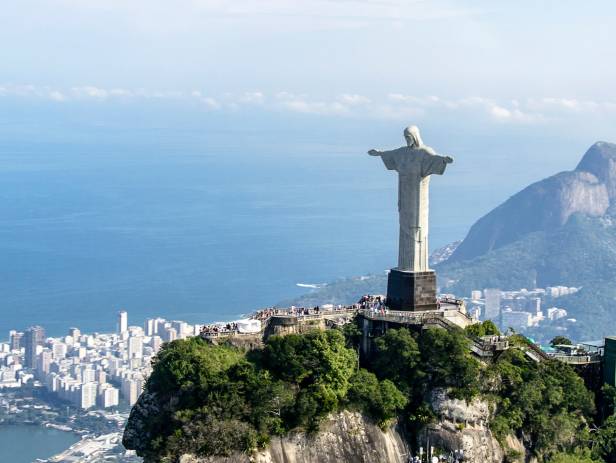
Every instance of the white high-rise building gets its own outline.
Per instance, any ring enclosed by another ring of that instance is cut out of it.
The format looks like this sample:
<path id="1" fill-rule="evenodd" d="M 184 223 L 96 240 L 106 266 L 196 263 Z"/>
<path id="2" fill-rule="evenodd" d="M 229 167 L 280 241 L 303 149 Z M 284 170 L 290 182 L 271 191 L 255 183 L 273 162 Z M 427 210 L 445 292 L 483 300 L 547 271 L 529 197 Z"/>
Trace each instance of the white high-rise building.
<path id="1" fill-rule="evenodd" d="M 126 311 L 120 311 L 118 314 L 118 320 L 117 329 L 120 334 L 128 331 L 128 316 Z"/>
<path id="2" fill-rule="evenodd" d="M 143 358 L 143 338 L 140 336 L 133 336 L 128 339 L 128 359 L 139 358 Z"/>
<path id="3" fill-rule="evenodd" d="M 95 377 L 95 381 L 99 384 L 106 384 L 107 382 L 107 375 L 105 371 L 103 370 L 97 370 L 96 373 Z"/>
<path id="4" fill-rule="evenodd" d="M 482 291 L 480 290 L 475 290 L 471 291 L 471 300 L 476 301 L 480 300 L 482 297 Z"/>
<path id="5" fill-rule="evenodd" d="M 90 368 L 84 368 L 81 372 L 81 380 L 84 384 L 85 383 L 95 382 L 96 378 L 96 371 Z"/>
<path id="6" fill-rule="evenodd" d="M 23 339 L 24 335 L 24 333 L 22 332 L 18 332 L 12 329 L 9 333 L 10 340 L 9 342 L 11 350 L 16 350 L 16 351 L 20 350 L 25 340 Z"/>
<path id="7" fill-rule="evenodd" d="M 152 336 L 156 334 L 157 324 L 156 319 L 147 319 L 145 323 L 144 329 L 146 336 Z"/>
<path id="8" fill-rule="evenodd" d="M 531 325 L 532 321 L 532 316 L 530 312 L 522 311 L 506 310 L 502 312 L 502 327 L 505 329 L 509 328 L 513 328 L 517 330 L 526 328 Z"/>
<path id="9" fill-rule="evenodd" d="M 547 309 L 547 316 L 549 320 L 553 321 L 562 318 L 566 317 L 568 313 L 565 309 L 558 308 L 554 307 Z"/>
<path id="10" fill-rule="evenodd" d="M 134 379 L 124 379 L 122 382 L 122 396 L 125 401 L 131 406 L 135 404 L 141 392 L 141 381 Z"/>
<path id="11" fill-rule="evenodd" d="M 60 379 L 58 375 L 55 373 L 50 373 L 46 378 L 46 386 L 49 392 L 57 392 L 60 383 Z"/>
<path id="12" fill-rule="evenodd" d="M 80 408 L 87 409 L 96 406 L 97 390 L 97 384 L 94 382 L 88 382 L 80 385 L 77 389 L 78 395 L 78 404 L 77 404 Z"/>
<path id="13" fill-rule="evenodd" d="M 501 304 L 501 293 L 500 289 L 489 288 L 484 290 L 485 301 L 484 312 L 484 319 L 497 320 L 500 314 Z"/>
<path id="14" fill-rule="evenodd" d="M 160 336 L 156 335 L 151 337 L 150 346 L 151 346 L 154 353 L 157 353 L 160 348 L 162 344 L 162 340 Z"/>
<path id="15" fill-rule="evenodd" d="M 53 357 L 56 361 L 57 360 L 65 358 L 68 350 L 68 348 L 66 344 L 62 342 L 54 342 L 52 346 Z"/>
<path id="16" fill-rule="evenodd" d="M 36 369 L 39 379 L 43 379 L 47 373 L 49 373 L 50 366 L 52 361 L 52 352 L 48 350 L 44 350 L 37 356 Z"/>
<path id="17" fill-rule="evenodd" d="M 118 406 L 119 402 L 119 390 L 116 388 L 108 384 L 106 384 L 101 387 L 99 385 L 98 401 L 98 405 L 103 408 L 107 408 L 111 407 Z"/>
<path id="18" fill-rule="evenodd" d="M 182 321 L 175 320 L 171 322 L 171 326 L 176 330 L 177 339 L 182 339 L 186 336 L 187 332 L 187 323 Z"/>
<path id="19" fill-rule="evenodd" d="M 76 357 L 80 359 L 84 359 L 85 358 L 87 353 L 87 349 L 84 347 L 80 347 L 74 350 L 75 357 Z"/>
<path id="20" fill-rule="evenodd" d="M 168 328 L 165 328 L 162 334 L 163 335 L 162 339 L 167 342 L 169 342 L 173 341 L 177 339 L 177 332 L 175 328 L 171 327 L 166 327 Z"/>

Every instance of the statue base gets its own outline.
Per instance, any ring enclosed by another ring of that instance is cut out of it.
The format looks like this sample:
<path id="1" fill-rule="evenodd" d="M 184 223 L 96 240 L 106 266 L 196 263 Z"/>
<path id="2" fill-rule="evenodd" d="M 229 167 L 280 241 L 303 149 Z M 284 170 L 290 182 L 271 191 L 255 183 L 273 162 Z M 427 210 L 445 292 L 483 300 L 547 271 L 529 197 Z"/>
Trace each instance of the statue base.
<path id="1" fill-rule="evenodd" d="M 400 270 L 396 268 L 391 270 L 388 276 L 387 297 L 387 306 L 393 310 L 416 311 L 437 310 L 436 285 L 436 274 L 432 270 L 420 272 L 406 271 Z"/>

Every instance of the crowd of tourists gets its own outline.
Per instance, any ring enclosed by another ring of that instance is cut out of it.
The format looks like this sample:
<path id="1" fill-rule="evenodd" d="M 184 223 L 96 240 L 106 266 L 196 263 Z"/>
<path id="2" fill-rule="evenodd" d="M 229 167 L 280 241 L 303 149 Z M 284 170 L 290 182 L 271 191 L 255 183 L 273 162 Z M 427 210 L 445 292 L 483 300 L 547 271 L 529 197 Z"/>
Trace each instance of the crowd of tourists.
<path id="1" fill-rule="evenodd" d="M 272 317 L 277 316 L 291 316 L 299 318 L 323 314 L 330 314 L 339 312 L 360 311 L 366 311 L 373 315 L 387 315 L 391 313 L 386 304 L 386 297 L 382 295 L 363 295 L 356 304 L 348 305 L 337 305 L 327 304 L 323 306 L 305 307 L 300 307 L 292 306 L 288 308 L 279 308 L 271 307 L 260 310 L 252 314 L 250 318 L 265 323 Z M 217 324 L 204 325 L 201 331 L 202 335 L 232 334 L 238 331 L 237 323 L 232 323 L 222 324 Z M 437 300 L 437 309 L 441 309 L 441 302 L 448 304 L 459 304 L 458 300 L 450 298 L 445 298 L 441 300 Z"/>
<path id="2" fill-rule="evenodd" d="M 318 315 L 321 310 L 319 306 L 316 306 L 312 308 L 308 308 L 291 306 L 290 308 L 281 309 L 277 308 L 269 308 L 261 310 L 255 313 L 251 318 L 253 318 L 262 321 L 266 321 L 273 316 L 299 316 L 297 317 L 312 315 Z"/>
<path id="3" fill-rule="evenodd" d="M 351 306 L 336 305 L 316 306 L 308 308 L 304 307 L 298 307 L 292 306 L 288 308 L 280 309 L 282 308 L 271 308 L 263 309 L 253 314 L 252 318 L 262 321 L 266 321 L 273 316 L 294 316 L 299 317 L 323 314 L 324 313 L 328 313 L 346 311 L 357 309 L 359 308 L 359 304 L 355 304 Z"/>
<path id="4" fill-rule="evenodd" d="M 358 304 L 360 309 L 370 311 L 371 314 L 375 314 L 386 315 L 389 310 L 385 303 L 385 297 L 380 295 L 372 296 L 374 295 L 365 295 L 361 297 Z"/>
<path id="5" fill-rule="evenodd" d="M 221 334 L 228 334 L 233 333 L 238 331 L 237 323 L 231 322 L 226 324 L 220 323 L 204 325 L 201 327 L 200 334 L 203 336 L 211 336 Z"/>

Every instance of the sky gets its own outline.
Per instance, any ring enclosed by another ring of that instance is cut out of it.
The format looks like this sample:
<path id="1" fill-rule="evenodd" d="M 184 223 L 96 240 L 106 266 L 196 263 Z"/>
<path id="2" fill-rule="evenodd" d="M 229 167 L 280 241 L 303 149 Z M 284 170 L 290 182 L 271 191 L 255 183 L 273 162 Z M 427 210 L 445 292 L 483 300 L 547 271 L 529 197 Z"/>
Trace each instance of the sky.
<path id="1" fill-rule="evenodd" d="M 458 119 L 479 124 L 507 124 L 561 130 L 578 130 L 616 138 L 610 130 L 616 114 L 616 31 L 609 23 L 616 13 L 616 4 L 609 1 L 501 1 L 341 0 L 287 1 L 275 0 L 132 0 L 22 0 L 5 4 L 0 13 L 0 96 L 7 107 L 9 99 L 38 100 L 57 105 L 141 102 L 154 99 L 174 102 L 211 112 L 250 110 L 370 120 L 415 121 L 428 124 L 437 119 Z"/>

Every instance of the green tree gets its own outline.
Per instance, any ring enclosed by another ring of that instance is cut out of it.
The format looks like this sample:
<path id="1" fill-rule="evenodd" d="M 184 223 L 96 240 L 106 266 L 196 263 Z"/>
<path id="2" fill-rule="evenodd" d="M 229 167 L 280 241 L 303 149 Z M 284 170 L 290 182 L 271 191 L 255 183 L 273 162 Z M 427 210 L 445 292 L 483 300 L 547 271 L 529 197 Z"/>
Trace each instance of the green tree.
<path id="1" fill-rule="evenodd" d="M 404 395 L 395 385 L 392 381 L 388 380 L 379 381 L 375 374 L 361 368 L 351 379 L 351 386 L 349 390 L 348 397 L 349 402 L 357 406 L 369 416 L 376 420 L 381 427 L 385 427 L 405 407 L 408 401 Z"/>
<path id="2" fill-rule="evenodd" d="M 336 409 L 345 397 L 349 387 L 349 381 L 357 366 L 357 355 L 354 350 L 346 347 L 344 335 L 339 330 L 315 331 L 300 335 L 274 336 L 267 341 L 264 351 L 263 363 L 276 378 L 296 385 L 300 390 L 291 424 L 303 426 L 314 431 L 318 426 L 320 419 Z"/>
<path id="3" fill-rule="evenodd" d="M 153 363 L 153 371 L 147 382 L 147 388 L 150 392 L 183 391 L 190 391 L 197 387 L 206 387 L 210 381 L 216 382 L 219 374 L 244 358 L 244 352 L 231 347 L 210 345 L 197 336 L 184 340 L 177 340 L 163 345 Z"/>
<path id="4" fill-rule="evenodd" d="M 600 394 L 600 402 L 602 406 L 601 410 L 604 416 L 610 416 L 616 412 L 616 387 L 608 384 L 604 384 L 601 389 Z"/>
<path id="5" fill-rule="evenodd" d="M 375 343 L 376 351 L 374 355 L 373 368 L 379 377 L 389 379 L 399 386 L 408 391 L 413 383 L 423 375 L 418 367 L 418 365 L 421 359 L 418 345 L 411 332 L 406 328 L 388 330 L 384 335 L 376 339 Z"/>
<path id="6" fill-rule="evenodd" d="M 571 453 L 557 453 L 547 460 L 550 463 L 603 463 L 601 460 L 593 459 L 589 451 L 585 450 L 578 450 Z"/>
<path id="7" fill-rule="evenodd" d="M 346 340 L 347 347 L 355 349 L 355 350 L 359 347 L 363 333 L 356 321 L 349 323 L 345 324 L 342 328 L 342 332 Z"/>
<path id="8" fill-rule="evenodd" d="M 469 399 L 475 396 L 479 391 L 479 375 L 480 371 L 479 364 L 476 359 L 472 357 L 470 350 L 470 342 L 462 330 L 449 331 L 438 328 L 432 328 L 423 331 L 419 338 L 419 344 L 421 355 L 421 362 L 426 375 L 424 387 L 430 390 L 437 388 L 448 388 L 452 397 Z"/>
<path id="9" fill-rule="evenodd" d="M 612 415 L 606 419 L 602 426 L 598 430 L 594 438 L 595 444 L 594 450 L 597 455 L 601 457 L 607 462 L 612 462 L 616 461 L 616 415 Z"/>
<path id="10" fill-rule="evenodd" d="M 566 337 L 560 335 L 555 337 L 550 341 L 550 346 L 554 347 L 558 345 L 572 345 L 572 341 Z"/>
<path id="11" fill-rule="evenodd" d="M 357 358 L 355 351 L 346 347 L 344 336 L 337 330 L 322 331 L 316 330 L 302 335 L 292 334 L 284 336 L 274 336 L 267 341 L 264 352 L 264 364 L 274 375 L 286 381 L 300 385 L 321 382 L 325 382 L 332 385 L 340 395 L 344 396 L 348 387 L 348 380 L 356 368 Z"/>
<path id="12" fill-rule="evenodd" d="M 496 415 L 491 424 L 493 432 L 501 439 L 509 434 L 524 435 L 529 443 L 531 451 L 539 457 L 557 452 L 569 451 L 585 444 L 588 434 L 588 424 L 595 412 L 592 393 L 586 389 L 582 379 L 568 365 L 555 361 L 545 361 L 538 363 L 528 358 L 521 349 L 509 349 L 500 356 L 495 364 L 490 367 L 485 375 L 487 383 L 498 385 L 490 391 L 496 402 Z"/>
<path id="13" fill-rule="evenodd" d="M 495 324 L 490 320 L 486 320 L 482 322 L 470 325 L 465 328 L 466 333 L 476 337 L 500 335 L 500 332 Z"/>

